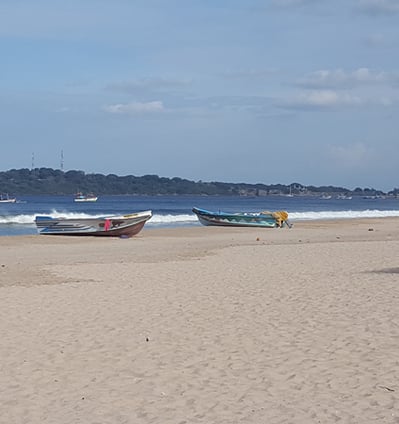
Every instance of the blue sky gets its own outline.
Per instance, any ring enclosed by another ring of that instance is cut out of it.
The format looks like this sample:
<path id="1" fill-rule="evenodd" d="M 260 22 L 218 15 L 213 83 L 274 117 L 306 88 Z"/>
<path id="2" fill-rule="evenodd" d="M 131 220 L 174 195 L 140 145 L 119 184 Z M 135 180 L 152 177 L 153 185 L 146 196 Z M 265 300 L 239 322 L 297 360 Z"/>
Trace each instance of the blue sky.
<path id="1" fill-rule="evenodd" d="M 33 152 L 35 167 L 60 168 L 61 150 L 64 155 L 64 168 L 107 174 L 176 176 L 193 180 L 237 182 L 344 186 L 348 188 L 365 187 L 388 190 L 399 186 L 399 0 L 76 0 L 0 0 L 0 90 L 1 141 L 0 170 L 31 168 Z"/>

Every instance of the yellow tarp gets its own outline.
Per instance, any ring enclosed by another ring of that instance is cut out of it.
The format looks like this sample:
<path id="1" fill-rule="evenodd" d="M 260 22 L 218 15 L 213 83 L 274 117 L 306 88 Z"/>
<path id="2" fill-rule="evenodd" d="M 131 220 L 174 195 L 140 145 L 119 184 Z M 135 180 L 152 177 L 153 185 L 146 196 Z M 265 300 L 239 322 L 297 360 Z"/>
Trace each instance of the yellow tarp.
<path id="1" fill-rule="evenodd" d="M 263 211 L 262 214 L 270 214 L 276 219 L 277 223 L 277 224 L 280 228 L 283 224 L 285 222 L 288 220 L 288 213 L 285 211 L 277 211 L 273 212 L 267 211 Z"/>

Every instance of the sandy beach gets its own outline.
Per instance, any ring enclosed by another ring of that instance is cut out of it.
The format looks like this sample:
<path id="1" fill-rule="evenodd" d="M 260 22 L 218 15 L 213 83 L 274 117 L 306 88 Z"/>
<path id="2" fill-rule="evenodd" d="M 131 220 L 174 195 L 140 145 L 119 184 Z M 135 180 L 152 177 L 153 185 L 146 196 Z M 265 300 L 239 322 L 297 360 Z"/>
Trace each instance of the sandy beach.
<path id="1" fill-rule="evenodd" d="M 382 219 L 299 222 L 291 229 L 198 227 L 175 229 L 145 229 L 132 239 L 48 236 L 0 237 L 0 423 L 11 424 L 75 424 L 132 424 L 335 423 L 399 423 L 399 218 Z"/>

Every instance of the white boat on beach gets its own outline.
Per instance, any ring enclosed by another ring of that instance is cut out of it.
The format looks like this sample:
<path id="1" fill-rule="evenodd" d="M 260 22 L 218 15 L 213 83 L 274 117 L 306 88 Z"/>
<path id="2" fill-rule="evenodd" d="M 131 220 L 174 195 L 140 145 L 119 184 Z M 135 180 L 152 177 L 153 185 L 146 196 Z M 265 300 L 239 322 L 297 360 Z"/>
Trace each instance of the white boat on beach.
<path id="1" fill-rule="evenodd" d="M 50 216 L 35 216 L 35 223 L 40 235 L 61 235 L 84 236 L 106 236 L 129 237 L 133 236 L 140 232 L 146 223 L 152 216 L 152 211 L 148 210 L 124 215 L 110 216 L 87 218 L 58 218 Z"/>

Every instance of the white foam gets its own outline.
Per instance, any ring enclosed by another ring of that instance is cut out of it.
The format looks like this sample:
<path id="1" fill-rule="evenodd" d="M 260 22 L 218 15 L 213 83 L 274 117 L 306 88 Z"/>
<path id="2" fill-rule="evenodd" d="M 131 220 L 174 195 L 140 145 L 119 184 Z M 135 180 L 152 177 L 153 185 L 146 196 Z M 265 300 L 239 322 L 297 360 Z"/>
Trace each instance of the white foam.
<path id="1" fill-rule="evenodd" d="M 309 220 L 338 219 L 372 218 L 385 217 L 394 217 L 399 216 L 399 210 L 367 210 L 359 211 L 348 210 L 344 211 L 323 211 L 289 212 L 289 217 L 290 221 Z M 49 214 L 41 213 L 29 215 L 28 214 L 0 216 L 0 225 L 14 224 L 17 225 L 27 225 L 34 224 L 35 217 L 38 215 L 47 215 L 58 218 L 62 217 L 67 218 L 92 218 L 103 217 L 105 214 L 91 214 L 75 212 L 65 212 L 54 210 Z M 148 221 L 146 225 L 156 225 L 175 226 L 187 224 L 188 225 L 198 222 L 196 214 L 176 214 L 178 215 L 168 214 L 164 215 L 158 214 L 154 214 L 152 218 Z"/>
<path id="2" fill-rule="evenodd" d="M 312 211 L 302 212 L 295 212 L 289 213 L 289 219 L 293 221 L 296 220 L 310 220 L 333 219 L 344 219 L 367 218 L 390 217 L 394 217 L 399 216 L 399 210 L 368 210 L 358 211 L 349 210 L 345 211 L 326 211 L 316 212 Z"/>
<path id="3" fill-rule="evenodd" d="M 150 221 L 145 225 L 154 224 L 164 224 L 164 225 L 168 224 L 172 225 L 173 224 L 179 224 L 190 223 L 198 221 L 197 216 L 193 214 L 184 214 L 174 215 L 170 214 L 166 215 L 162 215 L 154 214 Z"/>
<path id="4" fill-rule="evenodd" d="M 82 213 L 65 212 L 61 212 L 54 210 L 50 213 L 45 213 L 29 214 L 14 215 L 0 216 L 0 224 L 17 224 L 21 225 L 26 224 L 33 224 L 37 215 L 41 215 L 50 216 L 57 218 L 63 217 L 66 218 L 89 218 L 100 217 L 104 215 L 93 215 Z"/>

